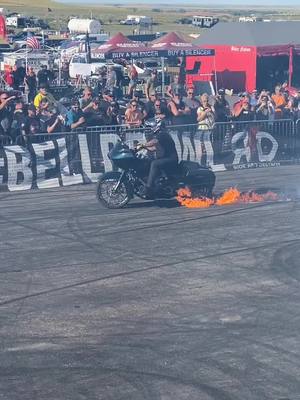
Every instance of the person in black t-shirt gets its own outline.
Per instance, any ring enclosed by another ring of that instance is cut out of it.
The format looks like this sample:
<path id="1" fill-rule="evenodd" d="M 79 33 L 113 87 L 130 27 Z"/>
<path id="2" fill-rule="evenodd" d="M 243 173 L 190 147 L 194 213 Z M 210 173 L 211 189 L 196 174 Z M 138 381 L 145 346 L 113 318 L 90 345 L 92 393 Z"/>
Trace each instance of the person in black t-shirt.
<path id="1" fill-rule="evenodd" d="M 140 148 L 144 148 L 150 151 L 155 151 L 157 157 L 151 163 L 149 175 L 147 180 L 146 189 L 146 195 L 149 199 L 154 197 L 153 189 L 155 181 L 161 174 L 163 170 L 170 171 L 176 167 L 178 163 L 178 155 L 176 149 L 175 143 L 170 135 L 165 128 L 164 124 L 161 121 L 157 123 L 160 124 L 154 138 L 149 141 L 145 144 L 140 146 Z"/>
<path id="2" fill-rule="evenodd" d="M 31 135 L 40 133 L 41 129 L 40 128 L 40 121 L 36 114 L 36 109 L 34 105 L 32 104 L 31 103 L 28 107 L 28 114 L 25 118 L 24 127 L 24 131 L 26 135 Z"/>
<path id="3" fill-rule="evenodd" d="M 149 94 L 149 99 L 145 104 L 143 113 L 145 118 L 145 119 L 149 120 L 148 119 L 154 118 L 155 114 L 155 102 L 157 98 L 157 95 L 155 91 L 150 91 Z"/>
<path id="4" fill-rule="evenodd" d="M 0 94 L 0 135 L 9 135 L 9 132 L 13 113 L 11 103 L 16 97 L 14 96 L 10 96 L 5 92 L 4 92 Z"/>
<path id="5" fill-rule="evenodd" d="M 65 121 L 64 118 L 55 111 L 51 111 L 49 108 L 49 103 L 47 98 L 43 98 L 41 101 L 39 112 L 39 116 L 40 126 L 41 133 L 50 133 L 61 132 L 63 129 Z"/>
<path id="6" fill-rule="evenodd" d="M 28 91 L 28 101 L 29 103 L 33 102 L 37 91 L 37 78 L 35 73 L 33 67 L 29 67 L 29 69 L 27 75 L 26 75 L 24 80 L 25 86 Z"/>
<path id="7" fill-rule="evenodd" d="M 25 121 L 26 117 L 26 115 L 24 111 L 24 106 L 23 102 L 19 99 L 17 99 L 15 103 L 15 109 L 13 113 L 13 116 L 10 131 L 10 135 L 14 142 L 16 141 L 17 137 L 21 136 L 22 135 L 22 131 L 24 128 Z"/>

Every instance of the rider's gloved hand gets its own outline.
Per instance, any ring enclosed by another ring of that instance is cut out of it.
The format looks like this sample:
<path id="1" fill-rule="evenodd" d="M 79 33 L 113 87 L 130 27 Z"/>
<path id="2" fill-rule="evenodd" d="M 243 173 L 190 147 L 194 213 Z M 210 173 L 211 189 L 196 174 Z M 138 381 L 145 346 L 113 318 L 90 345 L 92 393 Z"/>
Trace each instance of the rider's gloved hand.
<path id="1" fill-rule="evenodd" d="M 139 151 L 143 149 L 144 148 L 143 144 L 138 143 L 136 146 L 136 150 Z"/>

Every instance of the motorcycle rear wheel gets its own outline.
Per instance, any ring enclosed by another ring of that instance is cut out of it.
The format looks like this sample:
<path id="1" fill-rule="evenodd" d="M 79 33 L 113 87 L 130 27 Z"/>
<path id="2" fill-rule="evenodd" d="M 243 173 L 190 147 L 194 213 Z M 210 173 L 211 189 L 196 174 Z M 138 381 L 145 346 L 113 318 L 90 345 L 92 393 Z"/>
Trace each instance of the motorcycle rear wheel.
<path id="1" fill-rule="evenodd" d="M 128 186 L 125 181 L 118 184 L 119 180 L 118 178 L 110 177 L 102 177 L 98 183 L 97 190 L 97 200 L 107 208 L 112 209 L 117 209 L 122 208 L 127 205 L 131 198 L 130 193 Z"/>
<path id="2" fill-rule="evenodd" d="M 200 187 L 190 187 L 190 190 L 192 194 L 192 197 L 201 197 L 212 198 L 213 196 L 213 186 L 202 186 Z"/>

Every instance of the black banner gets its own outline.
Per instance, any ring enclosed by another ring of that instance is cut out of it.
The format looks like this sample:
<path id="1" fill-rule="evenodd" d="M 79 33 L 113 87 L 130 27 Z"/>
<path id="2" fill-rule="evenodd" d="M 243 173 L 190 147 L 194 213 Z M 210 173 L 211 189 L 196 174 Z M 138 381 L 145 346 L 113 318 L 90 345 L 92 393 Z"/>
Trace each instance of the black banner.
<path id="1" fill-rule="evenodd" d="M 45 141 L 41 143 L 33 143 L 37 137 L 25 145 L 5 145 L 0 148 L 0 190 L 10 191 L 65 186 L 96 181 L 99 175 L 113 168 L 107 155 L 119 138 L 116 133 L 94 132 L 72 134 L 60 135 L 54 139 Z M 300 158 L 297 134 L 288 128 L 283 130 L 281 126 L 267 123 L 260 124 L 233 125 L 229 124 L 217 126 L 212 130 L 206 129 L 200 129 L 196 126 L 168 127 L 169 131 L 175 142 L 179 159 L 196 161 L 204 165 L 209 165 L 213 170 L 217 171 L 272 167 L 293 163 L 298 163 Z M 126 132 L 129 145 L 133 145 L 135 141 L 145 142 L 144 131 Z"/>

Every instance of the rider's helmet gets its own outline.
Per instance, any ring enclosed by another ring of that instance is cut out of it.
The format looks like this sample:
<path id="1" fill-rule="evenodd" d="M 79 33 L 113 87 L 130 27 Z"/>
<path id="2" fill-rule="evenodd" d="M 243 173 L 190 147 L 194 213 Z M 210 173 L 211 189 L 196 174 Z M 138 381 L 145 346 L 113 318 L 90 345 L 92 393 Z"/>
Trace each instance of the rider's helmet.
<path id="1" fill-rule="evenodd" d="M 164 121 L 158 116 L 155 117 L 155 118 L 145 121 L 145 125 L 146 127 L 151 129 L 151 131 L 155 134 L 159 133 L 165 126 Z"/>

